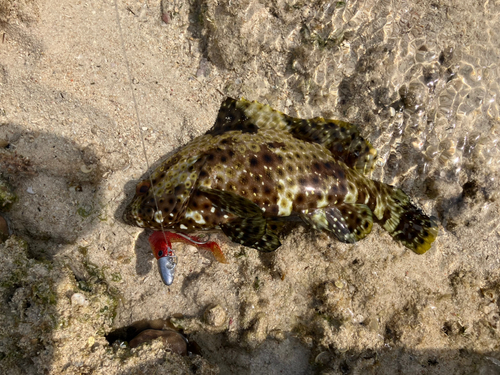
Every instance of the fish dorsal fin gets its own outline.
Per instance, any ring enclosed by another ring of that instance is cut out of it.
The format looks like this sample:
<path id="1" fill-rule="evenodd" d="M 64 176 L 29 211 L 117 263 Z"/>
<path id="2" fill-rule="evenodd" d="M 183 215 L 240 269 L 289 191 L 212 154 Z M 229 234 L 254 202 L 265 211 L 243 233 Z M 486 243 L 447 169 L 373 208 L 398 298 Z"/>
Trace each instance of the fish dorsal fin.
<path id="1" fill-rule="evenodd" d="M 357 126 L 341 120 L 327 119 L 320 117 L 309 119 L 294 118 L 263 104 L 242 99 L 238 100 L 227 98 L 222 104 L 214 127 L 207 133 L 213 135 L 219 135 L 228 131 L 240 131 L 244 133 L 255 133 L 260 129 L 271 129 L 287 132 L 296 138 L 306 142 L 317 143 L 325 147 L 337 158 L 343 161 L 348 166 L 362 173 L 366 174 L 373 170 L 377 155 L 377 151 L 373 148 L 371 144 L 362 137 Z"/>
<path id="2" fill-rule="evenodd" d="M 229 131 L 240 131 L 243 133 L 256 133 L 259 129 L 255 123 L 249 118 L 245 112 L 245 106 L 241 106 L 242 101 L 238 101 L 232 98 L 227 98 L 221 105 L 214 126 L 206 133 L 215 136 L 223 134 Z"/>
<path id="3" fill-rule="evenodd" d="M 376 149 L 360 135 L 359 130 L 356 125 L 339 120 L 327 119 L 320 117 L 309 119 L 305 119 L 293 118 L 285 115 L 288 123 L 288 131 L 296 138 L 309 142 L 317 143 L 322 145 L 326 148 L 337 158 L 343 160 L 346 165 L 362 173 L 367 174 L 373 169 L 377 155 Z"/>

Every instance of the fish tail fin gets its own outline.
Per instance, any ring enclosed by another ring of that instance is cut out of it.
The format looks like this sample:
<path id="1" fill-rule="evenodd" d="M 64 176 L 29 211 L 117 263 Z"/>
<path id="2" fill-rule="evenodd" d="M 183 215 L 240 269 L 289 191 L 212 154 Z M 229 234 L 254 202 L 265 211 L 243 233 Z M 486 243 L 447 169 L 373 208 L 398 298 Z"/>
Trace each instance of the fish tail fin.
<path id="1" fill-rule="evenodd" d="M 399 241 L 408 248 L 418 254 L 422 254 L 429 250 L 438 233 L 438 228 L 436 218 L 427 216 L 421 209 L 414 205 L 406 194 L 401 190 L 391 186 L 382 184 L 386 194 L 380 194 L 378 198 L 374 213 L 377 218 L 379 223 L 384 227 L 395 240 Z"/>

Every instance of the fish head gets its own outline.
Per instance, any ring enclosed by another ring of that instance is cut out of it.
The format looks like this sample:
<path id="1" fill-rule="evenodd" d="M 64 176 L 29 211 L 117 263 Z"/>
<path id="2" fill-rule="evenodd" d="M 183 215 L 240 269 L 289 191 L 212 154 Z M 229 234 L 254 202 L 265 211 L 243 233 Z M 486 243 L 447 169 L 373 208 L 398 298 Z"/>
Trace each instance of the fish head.
<path id="1" fill-rule="evenodd" d="M 189 196 L 189 192 L 186 192 L 185 184 L 179 183 L 173 188 L 165 188 L 163 183 L 157 179 L 153 178 L 140 181 L 136 186 L 136 191 L 134 197 L 125 210 L 123 218 L 127 224 L 144 228 L 160 230 L 170 227 L 175 223 L 183 209 Z"/>
<path id="2" fill-rule="evenodd" d="M 141 181 L 136 185 L 136 189 L 134 197 L 131 202 L 126 208 L 123 217 L 124 221 L 130 225 L 157 230 L 167 229 L 173 227 L 177 222 L 183 218 L 190 198 L 200 173 L 203 162 L 197 157 L 182 157 L 182 153 L 174 155 L 173 160 L 169 159 L 152 172 L 149 178 Z"/>

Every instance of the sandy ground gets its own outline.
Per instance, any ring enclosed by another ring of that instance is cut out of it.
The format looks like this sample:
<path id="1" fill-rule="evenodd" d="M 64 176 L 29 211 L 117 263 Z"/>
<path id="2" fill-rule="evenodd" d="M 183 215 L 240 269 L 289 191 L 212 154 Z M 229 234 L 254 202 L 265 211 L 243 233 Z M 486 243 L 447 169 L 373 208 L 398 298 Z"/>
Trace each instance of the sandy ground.
<path id="1" fill-rule="evenodd" d="M 17 195 L 17 201 L 4 216 L 13 235 L 1 245 L 0 284 L 0 367 L 3 373 L 86 374 L 158 373 L 321 374 L 500 374 L 500 302 L 498 173 L 500 165 L 499 71 L 500 2 L 422 1 L 238 1 L 159 1 L 133 2 L 111 1 L 0 0 L 0 174 Z M 146 240 L 148 234 L 120 222 L 119 216 L 149 165 L 209 129 L 225 95 L 264 102 L 288 114 L 304 117 L 325 116 L 355 122 L 381 155 L 372 177 L 403 188 L 421 208 L 439 218 L 440 233 L 431 251 L 419 257 L 395 242 L 377 225 L 370 236 L 352 246 L 303 227 L 291 228 L 274 254 L 265 254 L 230 243 L 221 233 L 210 236 L 219 243 L 230 263 L 217 264 L 190 246 L 178 245 L 179 266 L 175 282 L 170 288 L 162 285 Z M 127 345 L 133 323 L 170 318 L 199 348 L 201 355 L 182 356 L 168 351 L 159 340 L 132 350 Z M 135 113 L 132 90 L 137 100 L 140 124 Z"/>

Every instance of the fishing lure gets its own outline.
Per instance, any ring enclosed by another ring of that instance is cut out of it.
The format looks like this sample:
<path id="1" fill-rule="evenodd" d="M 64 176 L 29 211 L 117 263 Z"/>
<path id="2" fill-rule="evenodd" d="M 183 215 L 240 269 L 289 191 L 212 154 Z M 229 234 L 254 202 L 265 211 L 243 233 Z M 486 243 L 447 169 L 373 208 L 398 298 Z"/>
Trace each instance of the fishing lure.
<path id="1" fill-rule="evenodd" d="M 159 231 L 152 234 L 150 241 L 163 280 L 168 286 L 173 282 L 175 263 L 171 242 L 182 241 L 210 250 L 218 261 L 226 262 L 223 254 L 215 242 L 204 242 L 186 235 L 191 232 L 220 229 L 233 242 L 265 252 L 273 251 L 280 246 L 279 235 L 285 221 L 301 220 L 316 229 L 331 233 L 341 242 L 354 243 L 370 233 L 374 222 L 379 224 L 396 240 L 418 254 L 426 253 L 438 234 L 436 219 L 426 215 L 410 201 L 409 197 L 400 189 L 368 178 L 367 174 L 373 169 L 377 153 L 370 143 L 361 137 L 356 126 L 346 122 L 321 118 L 305 119 L 291 117 L 260 103 L 228 98 L 222 103 L 214 126 L 205 134 L 193 140 L 167 159 L 151 174 L 151 178 L 137 184 L 135 197 L 125 210 L 124 219 L 128 224 Z"/>

